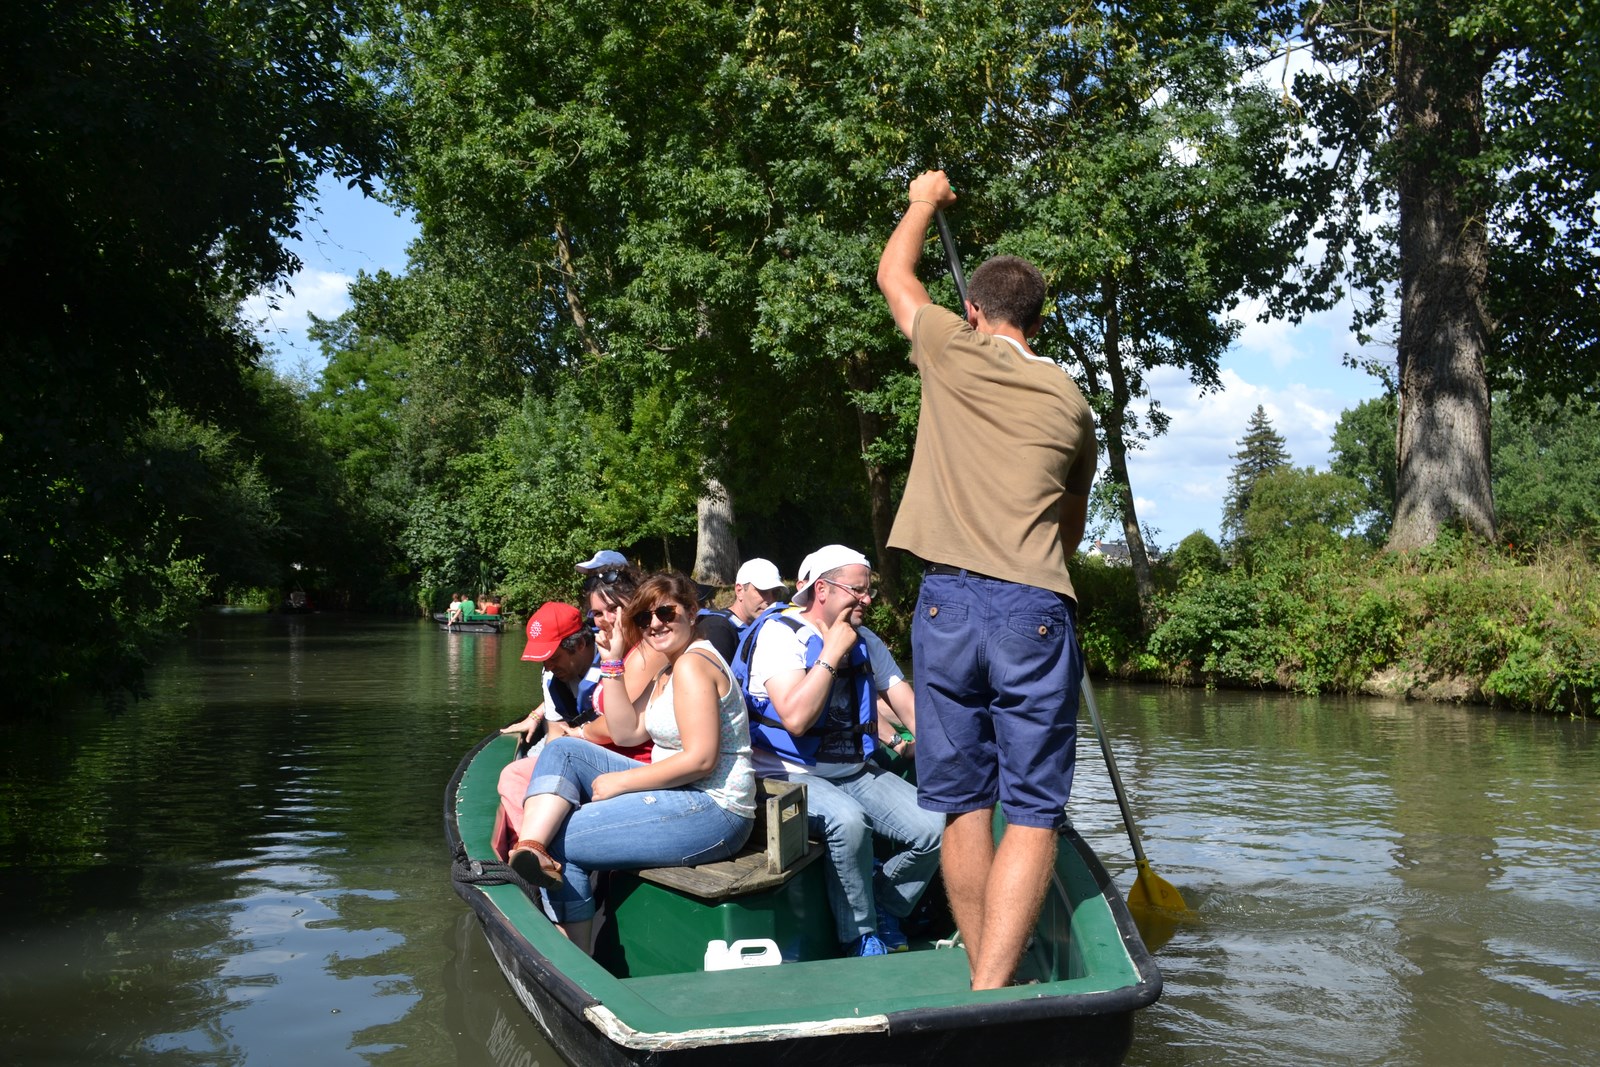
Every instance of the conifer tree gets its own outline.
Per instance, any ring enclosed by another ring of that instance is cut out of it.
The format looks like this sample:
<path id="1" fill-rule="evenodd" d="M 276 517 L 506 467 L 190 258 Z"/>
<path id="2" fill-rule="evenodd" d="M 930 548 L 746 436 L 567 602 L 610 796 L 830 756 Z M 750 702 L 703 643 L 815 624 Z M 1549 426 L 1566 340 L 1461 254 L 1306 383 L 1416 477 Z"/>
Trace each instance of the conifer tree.
<path id="1" fill-rule="evenodd" d="M 1263 406 L 1258 405 L 1250 419 L 1246 433 L 1240 440 L 1240 450 L 1232 455 L 1236 462 L 1229 478 L 1229 488 L 1224 504 L 1222 531 L 1225 539 L 1236 541 L 1243 535 L 1245 515 L 1248 511 L 1255 486 L 1267 474 L 1290 466 L 1291 462 L 1284 437 L 1275 430 Z"/>

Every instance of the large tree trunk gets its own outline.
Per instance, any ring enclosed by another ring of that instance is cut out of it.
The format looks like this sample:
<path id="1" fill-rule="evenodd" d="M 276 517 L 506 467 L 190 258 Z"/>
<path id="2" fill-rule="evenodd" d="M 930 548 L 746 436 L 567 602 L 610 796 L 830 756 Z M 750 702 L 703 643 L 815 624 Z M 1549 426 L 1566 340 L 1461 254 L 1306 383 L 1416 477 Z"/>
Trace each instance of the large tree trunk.
<path id="1" fill-rule="evenodd" d="M 881 584 L 893 596 L 899 596 L 901 576 L 900 554 L 889 549 L 888 542 L 894 516 L 889 475 L 880 463 L 865 462 L 869 493 L 870 515 L 873 533 L 876 568 Z M 882 426 L 879 414 L 857 407 L 858 432 L 863 455 L 869 454 L 870 447 L 881 436 Z M 857 351 L 846 363 L 847 382 L 854 392 L 866 392 L 876 384 L 870 378 L 864 353 Z"/>
<path id="2" fill-rule="evenodd" d="M 694 578 L 711 585 L 732 585 L 734 574 L 739 574 L 739 545 L 733 538 L 733 500 L 721 482 L 707 474 L 706 489 L 696 505 L 696 522 L 698 533 L 694 539 Z"/>
<path id="3" fill-rule="evenodd" d="M 1121 360 L 1120 343 L 1120 311 L 1118 303 L 1120 288 L 1114 276 L 1108 273 L 1102 283 L 1102 313 L 1105 326 L 1103 355 L 1111 385 L 1111 401 L 1103 418 L 1109 469 L 1104 476 L 1114 487 L 1140 606 L 1141 631 L 1147 635 L 1153 628 L 1155 589 L 1147 550 L 1143 541 L 1127 467 L 1124 414 L 1130 401 L 1126 372 Z"/>
<path id="4" fill-rule="evenodd" d="M 1484 301 L 1488 246 L 1482 197 L 1472 192 L 1460 162 L 1480 155 L 1483 128 L 1482 57 L 1475 54 L 1471 41 L 1455 40 L 1427 25 L 1400 35 L 1397 43 L 1396 84 L 1401 290 L 1397 503 L 1388 548 L 1405 551 L 1432 543 L 1444 526 L 1453 522 L 1490 540 L 1496 536 L 1490 468 L 1490 402 L 1484 359 L 1492 328 Z"/>
<path id="5" fill-rule="evenodd" d="M 731 497 L 721 482 L 713 476 L 707 476 L 705 488 L 697 503 L 697 542 L 695 562 L 691 572 L 696 580 L 714 585 L 731 585 L 740 563 L 737 545 L 733 532 L 734 510 Z"/>

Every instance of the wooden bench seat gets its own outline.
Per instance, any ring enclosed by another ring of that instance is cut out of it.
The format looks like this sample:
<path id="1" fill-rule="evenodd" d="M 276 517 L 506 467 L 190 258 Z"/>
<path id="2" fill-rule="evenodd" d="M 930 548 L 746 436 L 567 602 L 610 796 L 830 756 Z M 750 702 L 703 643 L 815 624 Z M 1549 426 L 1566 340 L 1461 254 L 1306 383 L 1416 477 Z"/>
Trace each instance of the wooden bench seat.
<path id="1" fill-rule="evenodd" d="M 647 869 L 636 872 L 641 879 L 713 902 L 769 890 L 780 886 L 824 853 L 823 844 L 809 841 L 805 789 L 802 783 L 757 778 L 757 819 L 745 848 L 728 859 L 699 865 Z"/>

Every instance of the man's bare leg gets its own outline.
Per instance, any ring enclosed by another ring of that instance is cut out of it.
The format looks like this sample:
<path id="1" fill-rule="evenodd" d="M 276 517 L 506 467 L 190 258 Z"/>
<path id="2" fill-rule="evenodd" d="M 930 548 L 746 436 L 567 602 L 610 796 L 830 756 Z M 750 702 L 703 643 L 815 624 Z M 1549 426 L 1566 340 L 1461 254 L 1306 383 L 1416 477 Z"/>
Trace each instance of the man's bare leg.
<path id="1" fill-rule="evenodd" d="M 995 854 L 992 807 L 947 817 L 941 848 L 941 867 L 947 895 L 969 959 L 969 965 L 976 976 L 980 947 L 984 941 L 985 897 Z"/>
<path id="2" fill-rule="evenodd" d="M 1008 825 L 993 856 L 983 897 L 982 938 L 979 952 L 975 955 L 969 941 L 974 989 L 1001 988 L 1011 983 L 1027 940 L 1036 925 L 1056 857 L 1057 835 L 1054 829 Z"/>

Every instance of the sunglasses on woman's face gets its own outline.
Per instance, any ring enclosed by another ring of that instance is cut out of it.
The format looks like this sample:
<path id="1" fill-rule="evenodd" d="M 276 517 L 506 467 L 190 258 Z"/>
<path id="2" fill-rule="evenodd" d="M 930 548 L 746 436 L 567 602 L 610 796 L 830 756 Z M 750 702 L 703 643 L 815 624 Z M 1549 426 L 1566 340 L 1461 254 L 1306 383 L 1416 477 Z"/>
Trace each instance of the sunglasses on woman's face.
<path id="1" fill-rule="evenodd" d="M 678 616 L 678 609 L 674 604 L 666 603 L 657 606 L 653 609 L 649 609 L 638 612 L 631 616 L 631 620 L 637 629 L 644 630 L 648 628 L 652 616 L 664 625 L 672 623 Z"/>

